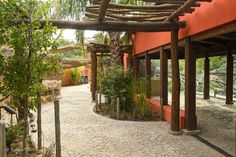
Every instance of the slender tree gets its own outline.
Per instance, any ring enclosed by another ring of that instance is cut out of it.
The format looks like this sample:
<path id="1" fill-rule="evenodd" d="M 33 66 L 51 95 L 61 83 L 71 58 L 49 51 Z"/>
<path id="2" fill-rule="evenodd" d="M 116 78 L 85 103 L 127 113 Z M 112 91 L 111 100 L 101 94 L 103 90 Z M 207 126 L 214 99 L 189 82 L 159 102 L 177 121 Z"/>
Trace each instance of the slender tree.
<path id="1" fill-rule="evenodd" d="M 83 20 L 85 16 L 84 15 L 86 6 L 87 6 L 92 3 L 91 2 L 90 0 L 59 0 L 59 5 L 61 8 L 61 18 L 72 20 L 76 20 L 79 21 Z M 84 30 L 76 30 L 76 38 L 77 42 L 82 48 L 83 53 L 85 53 L 84 42 Z"/>
<path id="2" fill-rule="evenodd" d="M 4 76 L 3 81 L 3 86 L 0 87 L 0 94 L 3 94 L 7 98 L 10 94 L 15 99 L 17 107 L 23 110 L 24 131 L 23 140 L 23 151 L 22 156 L 25 157 L 26 153 L 28 130 L 28 113 L 33 104 L 30 100 L 36 97 L 36 95 L 42 85 L 41 79 L 52 73 L 57 62 L 53 57 L 47 57 L 53 53 L 52 49 L 56 48 L 53 39 L 53 35 L 55 32 L 55 28 L 50 23 L 46 22 L 46 24 L 42 29 L 39 20 L 43 19 L 47 20 L 48 11 L 50 6 L 49 3 L 36 0 L 27 0 L 23 1 L 19 0 L 6 0 L 0 2 L 0 18 L 1 22 L 0 27 L 0 45 L 7 45 L 13 50 L 13 55 L 6 59 L 2 59 L 0 66 L 0 75 Z M 25 19 L 29 19 L 27 23 L 23 22 L 15 24 L 14 21 L 22 21 Z"/>

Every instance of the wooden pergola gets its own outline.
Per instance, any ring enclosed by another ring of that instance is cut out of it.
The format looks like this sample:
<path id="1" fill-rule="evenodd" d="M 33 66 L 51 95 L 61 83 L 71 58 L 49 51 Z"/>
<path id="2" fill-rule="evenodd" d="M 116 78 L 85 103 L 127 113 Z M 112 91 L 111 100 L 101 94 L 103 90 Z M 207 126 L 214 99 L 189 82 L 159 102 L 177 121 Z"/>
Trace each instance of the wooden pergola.
<path id="1" fill-rule="evenodd" d="M 180 132 L 180 85 L 178 55 L 178 33 L 179 29 L 185 27 L 185 21 L 179 21 L 179 16 L 182 16 L 186 13 L 191 13 L 194 11 L 194 7 L 199 7 L 200 3 L 197 2 L 211 2 L 211 0 L 178 0 L 180 1 L 172 0 L 155 0 L 155 5 L 138 6 L 134 6 L 119 4 L 110 3 L 110 0 L 97 0 L 99 1 L 94 1 L 93 5 L 86 8 L 86 16 L 89 17 L 92 22 L 95 21 L 104 23 L 105 22 L 110 22 L 111 28 L 115 28 L 114 23 L 121 23 L 125 24 L 119 27 L 125 26 L 127 27 L 126 31 L 136 31 L 151 32 L 153 31 L 158 32 L 162 31 L 166 29 L 171 32 L 171 52 L 172 74 L 172 94 L 171 117 L 171 130 L 174 132 Z M 146 78 L 149 83 L 147 88 L 151 88 L 151 57 L 147 52 L 145 55 L 146 67 L 145 69 L 146 73 Z M 186 120 L 196 124 L 194 117 L 196 115 L 196 111 L 190 109 L 189 115 L 191 114 L 188 120 Z M 138 59 L 135 59 L 134 66 L 138 71 Z M 166 83 L 167 78 L 162 78 L 163 84 L 167 87 Z M 197 129 L 190 124 L 191 126 L 186 129 L 192 130 Z M 166 55 L 163 50 L 162 56 L 165 58 Z M 190 99 L 196 97 L 193 95 L 189 95 Z M 188 58 L 192 61 L 193 57 L 190 55 Z M 161 109 L 165 103 L 162 100 Z M 137 72 L 135 77 L 138 78 Z M 162 88 L 163 92 L 166 89 Z M 146 30 L 140 30 L 140 28 L 144 29 Z M 133 26 L 129 25 L 127 24 L 132 24 Z M 109 28 L 107 31 L 111 31 Z M 114 31 L 118 31 L 113 29 L 112 29 Z M 188 79 L 191 81 L 191 78 Z M 172 26 L 168 25 L 171 24 Z M 188 69 L 185 70 L 189 71 Z M 150 96 L 150 94 L 147 95 Z"/>
<path id="2" fill-rule="evenodd" d="M 103 58 L 104 57 L 110 57 L 112 53 L 110 47 L 110 46 L 103 44 L 95 43 L 91 43 L 87 45 L 87 51 L 91 53 L 91 64 L 92 80 L 91 89 L 92 95 L 92 99 L 94 100 L 96 99 L 97 83 L 97 58 L 99 57 Z M 127 62 L 130 67 L 132 66 L 132 52 L 133 46 L 131 45 L 120 45 L 119 58 L 120 56 L 121 61 L 121 65 L 125 66 L 124 65 L 124 61 L 123 59 L 124 57 L 124 53 L 127 53 L 128 55 L 128 62 Z"/>
<path id="3" fill-rule="evenodd" d="M 172 67 L 172 94 L 171 117 L 171 130 L 174 132 L 180 132 L 180 126 L 179 114 L 180 110 L 180 83 L 178 63 L 179 58 L 178 47 L 178 30 L 186 27 L 186 21 L 179 21 L 179 17 L 195 11 L 195 7 L 200 7 L 201 3 L 198 2 L 210 2 L 213 0 L 142 0 L 146 2 L 154 2 L 156 5 L 151 5 L 139 6 L 119 4 L 110 3 L 110 0 L 96 0 L 91 6 L 87 7 L 85 15 L 88 17 L 88 21 L 70 21 L 48 20 L 58 28 L 87 30 L 110 31 L 140 32 L 171 32 L 171 37 L 170 52 Z M 190 104 L 186 108 L 187 117 L 186 118 L 186 125 L 188 130 L 192 130 L 196 129 L 196 112 Z M 191 47 L 190 41 L 186 40 L 186 53 L 187 51 L 186 61 L 188 65 L 186 69 L 189 73 L 188 75 L 191 75 L 192 71 L 194 65 L 190 64 L 194 59 L 192 51 L 190 51 Z M 145 54 L 146 66 L 146 74 L 148 81 L 151 78 L 150 71 L 151 56 L 147 53 Z M 161 67 L 162 79 L 163 83 L 162 87 L 166 86 L 165 79 L 165 69 Z M 166 58 L 167 53 L 161 51 L 162 61 L 164 68 L 166 65 L 165 57 Z M 139 58 L 134 58 L 134 66 L 137 72 L 138 70 L 138 66 Z M 195 99 L 195 95 L 191 94 L 189 95 L 189 100 Z M 189 77 L 186 81 L 192 84 L 193 80 Z M 165 104 L 164 96 L 163 95 L 161 106 Z M 13 21 L 13 24 L 16 24 L 23 21 Z M 41 21 L 42 26 L 45 25 L 45 21 Z M 94 58 L 92 64 L 97 65 Z M 165 88 L 161 88 L 163 92 L 166 92 Z M 138 74 L 136 73 L 136 78 L 138 78 Z M 189 94 L 191 90 L 189 86 Z M 30 22 L 26 20 L 23 22 Z M 148 88 L 151 88 L 150 84 Z"/>

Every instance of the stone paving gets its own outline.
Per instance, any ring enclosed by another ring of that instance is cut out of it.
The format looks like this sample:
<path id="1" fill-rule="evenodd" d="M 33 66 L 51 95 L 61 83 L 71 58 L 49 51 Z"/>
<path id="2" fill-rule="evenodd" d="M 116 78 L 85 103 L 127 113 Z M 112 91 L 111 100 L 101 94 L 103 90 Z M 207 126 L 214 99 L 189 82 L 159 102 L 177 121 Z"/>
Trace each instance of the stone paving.
<path id="1" fill-rule="evenodd" d="M 175 136 L 169 133 L 170 125 L 166 122 L 142 122 L 120 121 L 114 120 L 98 115 L 93 112 L 93 108 L 94 104 L 91 101 L 89 89 L 88 85 L 68 87 L 62 88 L 61 110 L 60 112 L 61 118 L 61 128 L 62 150 L 62 157 L 139 157 L 217 157 L 224 156 L 190 136 L 180 135 L 182 136 Z M 54 111 L 53 104 L 48 104 L 43 107 L 42 114 L 44 146 L 47 147 L 54 142 Z"/>
<path id="2" fill-rule="evenodd" d="M 225 105 L 225 100 L 218 99 L 214 98 L 212 98 L 209 100 L 204 100 L 203 101 L 202 96 L 198 96 L 197 99 L 197 110 L 198 122 L 198 126 L 201 131 L 202 132 L 200 136 L 217 146 L 229 153 L 229 154 L 234 155 L 235 149 L 235 125 L 234 120 L 236 117 L 236 105 Z"/>

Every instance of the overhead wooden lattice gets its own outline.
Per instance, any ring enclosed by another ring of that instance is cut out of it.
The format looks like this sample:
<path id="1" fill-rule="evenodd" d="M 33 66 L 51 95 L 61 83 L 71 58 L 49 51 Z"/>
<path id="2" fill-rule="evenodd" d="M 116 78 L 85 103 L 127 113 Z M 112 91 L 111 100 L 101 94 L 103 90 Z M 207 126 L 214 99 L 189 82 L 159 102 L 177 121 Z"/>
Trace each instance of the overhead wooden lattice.
<path id="1" fill-rule="evenodd" d="M 110 3 L 110 0 L 95 0 L 93 5 L 86 7 L 85 15 L 89 19 L 85 21 L 71 21 L 53 20 L 49 20 L 50 23 L 60 29 L 75 29 L 86 30 L 109 31 L 120 31 L 143 32 L 165 32 L 174 29 L 186 28 L 186 21 L 180 21 L 179 17 L 184 15 L 187 13 L 191 13 L 195 11 L 195 7 L 200 7 L 201 2 L 210 2 L 213 0 L 141 0 L 148 2 L 155 2 L 155 5 L 151 5 L 139 6 L 119 4 Z M 29 19 L 22 20 L 12 20 L 10 24 L 15 25 L 22 23 L 22 22 L 29 23 Z M 44 19 L 40 21 L 42 27 L 47 23 Z"/>
<path id="2" fill-rule="evenodd" d="M 100 53 L 98 54 L 103 53 L 111 53 L 110 50 L 110 46 L 108 45 L 96 43 L 90 43 L 86 45 L 87 49 L 87 51 L 91 52 Z M 123 53 L 127 53 L 131 51 L 132 51 L 133 46 L 131 45 L 120 45 L 120 52 Z"/>
<path id="3" fill-rule="evenodd" d="M 93 5 L 86 7 L 86 11 L 85 15 L 90 19 L 88 20 L 97 21 L 117 21 L 140 22 L 156 22 L 154 23 L 161 22 L 177 22 L 180 15 L 181 16 L 182 16 L 187 13 L 191 13 L 195 11 L 195 7 L 200 7 L 201 3 L 199 2 L 210 2 L 213 0 L 143 0 L 141 1 L 149 2 L 153 2 L 156 4 L 141 6 L 130 5 L 118 4 L 110 3 L 110 0 L 94 0 Z"/>

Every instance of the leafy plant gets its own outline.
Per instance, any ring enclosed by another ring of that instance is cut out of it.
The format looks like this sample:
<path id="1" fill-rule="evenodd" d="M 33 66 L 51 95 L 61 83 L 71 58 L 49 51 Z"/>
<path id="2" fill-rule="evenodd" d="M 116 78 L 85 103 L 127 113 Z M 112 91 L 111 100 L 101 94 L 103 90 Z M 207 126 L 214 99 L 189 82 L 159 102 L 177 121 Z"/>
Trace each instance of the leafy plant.
<path id="1" fill-rule="evenodd" d="M 143 119 L 145 117 L 149 110 L 147 102 L 146 97 L 144 94 L 140 94 L 138 97 L 138 101 L 135 107 L 134 111 L 137 116 L 139 119 Z"/>
<path id="2" fill-rule="evenodd" d="M 16 140 L 21 134 L 22 136 L 23 130 L 23 126 L 20 122 L 19 124 L 17 124 L 8 128 L 6 132 L 6 145 L 9 151 L 10 153 L 12 149 L 11 146 Z"/>
<path id="3" fill-rule="evenodd" d="M 56 59 L 52 57 L 55 51 L 56 47 L 53 36 L 56 32 L 56 28 L 52 24 L 47 21 L 50 9 L 49 2 L 43 2 L 36 0 L 5 0 L 0 2 L 0 46 L 7 45 L 13 50 L 13 55 L 0 63 L 0 75 L 4 76 L 3 81 L 3 86 L 0 87 L 0 93 L 7 98 L 10 95 L 17 100 L 18 104 L 19 117 L 24 121 L 23 151 L 22 156 L 26 156 L 26 141 L 28 133 L 28 114 L 30 98 L 35 97 L 40 88 L 38 88 L 42 83 L 43 78 L 44 78 L 56 71 L 58 66 Z M 46 20 L 45 24 L 42 26 L 39 20 Z"/>
<path id="4" fill-rule="evenodd" d="M 126 110 L 126 111 L 131 109 L 132 92 L 131 91 L 132 73 L 130 69 L 129 68 L 126 72 L 123 67 L 118 65 L 114 65 L 114 66 L 108 68 L 104 70 L 103 74 L 103 78 L 102 76 L 100 81 L 101 87 L 101 91 L 109 101 L 110 104 L 111 102 L 111 100 L 114 99 L 119 98 L 121 103 L 121 110 Z"/>
<path id="5" fill-rule="evenodd" d="M 147 96 L 146 98 L 147 92 L 147 81 L 145 80 L 133 80 L 132 86 L 133 94 L 137 94 L 137 101 L 134 101 L 135 105 L 134 103 L 134 110 L 135 116 L 139 118 L 139 119 L 143 119 L 147 114 L 149 110 L 149 107 L 147 101 Z"/>

